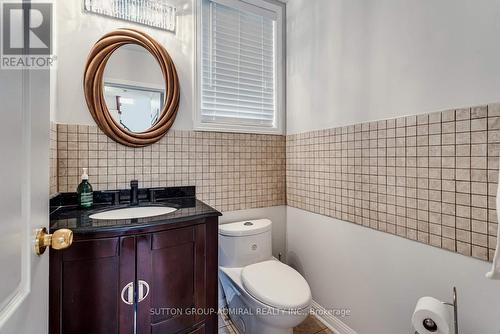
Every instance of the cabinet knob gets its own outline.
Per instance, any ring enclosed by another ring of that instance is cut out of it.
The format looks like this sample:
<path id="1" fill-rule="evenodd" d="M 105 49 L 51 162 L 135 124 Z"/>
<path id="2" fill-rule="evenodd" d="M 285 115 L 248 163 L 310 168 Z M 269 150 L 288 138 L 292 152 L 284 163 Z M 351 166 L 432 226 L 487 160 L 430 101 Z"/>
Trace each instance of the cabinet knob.
<path id="1" fill-rule="evenodd" d="M 150 288 L 148 283 L 146 281 L 140 280 L 138 282 L 138 302 L 140 302 L 142 301 L 148 296 Z"/>
<path id="2" fill-rule="evenodd" d="M 134 284 L 135 283 L 131 282 L 127 284 L 126 284 L 122 290 L 121 294 L 121 298 L 124 303 L 128 305 L 132 305 L 134 302 Z"/>
<path id="3" fill-rule="evenodd" d="M 40 255 L 44 253 L 47 247 L 50 247 L 56 250 L 66 249 L 66 248 L 70 247 L 73 241 L 73 232 L 68 229 L 60 229 L 56 230 L 53 234 L 49 234 L 46 228 L 44 227 L 37 230 L 36 233 L 34 249 L 36 254 Z"/>

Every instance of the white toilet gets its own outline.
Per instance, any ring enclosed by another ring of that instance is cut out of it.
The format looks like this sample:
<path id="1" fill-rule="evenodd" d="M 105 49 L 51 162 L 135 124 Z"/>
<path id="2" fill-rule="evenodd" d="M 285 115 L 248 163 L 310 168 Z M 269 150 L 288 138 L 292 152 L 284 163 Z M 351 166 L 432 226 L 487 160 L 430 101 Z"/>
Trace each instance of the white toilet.
<path id="1" fill-rule="evenodd" d="M 219 225 L 219 277 L 227 301 L 230 318 L 241 333 L 256 334 L 293 334 L 293 328 L 302 322 L 308 316 L 312 300 L 310 288 L 305 279 L 295 270 L 272 257 L 271 221 L 267 219 L 254 220 Z"/>

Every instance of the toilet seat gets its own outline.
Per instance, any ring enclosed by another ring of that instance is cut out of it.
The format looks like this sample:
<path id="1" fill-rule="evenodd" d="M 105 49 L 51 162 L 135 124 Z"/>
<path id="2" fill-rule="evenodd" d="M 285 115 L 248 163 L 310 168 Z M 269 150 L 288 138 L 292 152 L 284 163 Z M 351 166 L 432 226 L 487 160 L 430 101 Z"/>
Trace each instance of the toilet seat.
<path id="1" fill-rule="evenodd" d="M 278 309 L 287 310 L 296 310 L 305 308 L 310 306 L 312 298 L 309 286 L 305 279 L 295 270 L 287 265 L 275 260 L 270 260 L 249 265 L 243 268 L 241 274 L 241 278 L 243 286 L 250 295 L 263 303 Z"/>

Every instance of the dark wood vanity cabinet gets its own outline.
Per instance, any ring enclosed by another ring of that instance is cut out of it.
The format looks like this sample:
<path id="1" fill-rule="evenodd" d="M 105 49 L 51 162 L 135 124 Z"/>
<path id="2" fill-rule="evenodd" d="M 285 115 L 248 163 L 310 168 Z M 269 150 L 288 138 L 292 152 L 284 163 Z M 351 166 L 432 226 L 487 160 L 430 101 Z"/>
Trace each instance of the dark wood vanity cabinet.
<path id="1" fill-rule="evenodd" d="M 98 233 L 89 236 L 76 234 L 73 245 L 64 251 L 50 253 L 50 334 L 76 334 L 149 333 L 153 334 L 184 333 L 217 333 L 217 217 L 209 217 L 203 219 L 141 230 L 136 233 L 129 231 L 116 236 L 111 236 Z"/>
<path id="2" fill-rule="evenodd" d="M 144 235 L 137 237 L 137 275 L 139 282 L 144 281 L 148 282 L 150 293 L 138 305 L 139 333 L 177 333 L 203 322 L 205 317 L 195 310 L 206 309 L 206 294 L 205 259 L 206 253 L 205 236 L 205 225 L 198 225 L 152 234 Z"/>

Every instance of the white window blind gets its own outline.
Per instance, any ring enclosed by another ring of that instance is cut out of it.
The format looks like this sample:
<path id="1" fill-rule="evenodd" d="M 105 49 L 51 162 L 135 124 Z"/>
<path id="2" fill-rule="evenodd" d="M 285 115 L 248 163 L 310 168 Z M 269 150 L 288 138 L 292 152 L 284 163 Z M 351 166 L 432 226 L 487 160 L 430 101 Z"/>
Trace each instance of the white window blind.
<path id="1" fill-rule="evenodd" d="M 203 0 L 201 57 L 200 118 L 201 123 L 232 124 L 242 126 L 248 126 L 270 128 L 276 127 L 277 118 L 276 95 L 276 45 L 275 34 L 276 24 L 275 13 L 270 11 L 244 2 L 231 0 Z"/>

